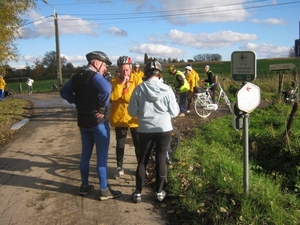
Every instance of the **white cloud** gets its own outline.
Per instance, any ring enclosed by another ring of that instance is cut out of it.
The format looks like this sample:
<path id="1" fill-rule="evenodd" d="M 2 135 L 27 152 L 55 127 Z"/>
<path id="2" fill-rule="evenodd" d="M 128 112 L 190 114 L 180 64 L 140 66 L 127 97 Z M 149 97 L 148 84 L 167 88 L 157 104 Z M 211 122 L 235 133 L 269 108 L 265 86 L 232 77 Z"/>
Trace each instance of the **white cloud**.
<path id="1" fill-rule="evenodd" d="M 285 25 L 288 23 L 283 19 L 270 18 L 262 20 L 254 19 L 250 20 L 254 23 L 266 24 L 275 25 Z"/>
<path id="2" fill-rule="evenodd" d="M 128 33 L 127 32 L 116 27 L 110 27 L 108 32 L 111 34 L 112 34 L 116 36 L 125 37 L 123 36 L 128 36 Z"/>
<path id="3" fill-rule="evenodd" d="M 20 38 L 25 39 L 33 38 L 43 36 L 49 38 L 55 35 L 54 22 L 54 17 L 48 17 L 46 18 L 41 16 L 35 12 L 31 12 L 28 16 L 35 21 L 33 24 L 24 26 L 19 29 Z M 95 30 L 99 27 L 96 23 L 79 18 L 67 15 L 58 15 L 58 24 L 59 34 L 61 35 L 80 34 L 84 34 L 88 35 L 95 36 L 96 34 Z"/>
<path id="4" fill-rule="evenodd" d="M 279 46 L 271 44 L 261 43 L 263 44 L 248 43 L 240 47 L 241 49 L 246 50 L 251 50 L 257 53 L 260 57 L 267 58 L 286 57 L 287 57 L 289 50 L 289 48 L 284 46 Z"/>
<path id="5" fill-rule="evenodd" d="M 196 48 L 211 49 L 222 47 L 229 47 L 234 45 L 239 42 L 246 42 L 255 40 L 258 38 L 257 35 L 253 34 L 246 34 L 230 31 L 219 31 L 214 33 L 208 34 L 210 33 L 205 33 L 195 34 L 187 32 L 183 32 L 178 30 L 172 30 L 167 34 L 167 38 L 173 41 L 173 43 L 185 46 L 188 46 Z"/>
<path id="6" fill-rule="evenodd" d="M 170 23 L 175 24 L 200 23 L 198 22 L 216 22 L 223 21 L 221 22 L 237 21 L 241 21 L 250 15 L 243 7 L 244 0 L 200 0 L 202 1 L 196 0 L 185 1 L 179 0 L 160 0 L 161 5 L 164 10 L 167 10 L 168 13 L 163 13 L 169 16 L 166 17 Z"/>
<path id="7" fill-rule="evenodd" d="M 164 45 L 156 44 L 148 44 L 144 43 L 137 46 L 136 46 L 129 48 L 129 51 L 135 53 L 143 54 L 146 53 L 150 56 L 170 57 L 175 58 L 182 56 L 184 53 L 184 51 L 180 49 Z"/>

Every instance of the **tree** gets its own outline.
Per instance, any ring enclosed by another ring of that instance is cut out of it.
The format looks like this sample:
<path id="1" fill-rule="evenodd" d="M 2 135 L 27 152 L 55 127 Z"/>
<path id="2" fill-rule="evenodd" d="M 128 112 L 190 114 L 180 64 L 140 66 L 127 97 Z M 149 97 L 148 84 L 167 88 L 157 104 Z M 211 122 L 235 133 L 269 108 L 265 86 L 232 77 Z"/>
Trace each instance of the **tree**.
<path id="1" fill-rule="evenodd" d="M 14 0 L 6 1 L 2 0 L 0 3 L 0 22 L 1 20 L 0 27 L 0 72 L 5 72 L 3 67 L 8 61 L 13 60 L 17 60 L 18 52 L 17 48 L 15 44 L 15 40 L 18 36 L 18 28 L 24 24 L 25 20 L 21 18 L 22 14 L 34 8 L 36 4 L 34 0 Z"/>
<path id="2" fill-rule="evenodd" d="M 292 58 L 290 57 L 295 57 L 295 46 L 292 46 L 289 51 L 288 56 L 288 57 Z"/>
<path id="3" fill-rule="evenodd" d="M 54 51 L 50 51 L 52 52 L 46 52 L 42 61 L 43 66 L 47 68 L 47 74 L 50 74 L 50 77 L 55 77 L 56 79 L 57 69 L 57 65 L 56 52 Z M 62 57 L 60 58 L 62 66 L 64 66 L 66 65 L 67 61 L 65 57 Z"/>
<path id="4" fill-rule="evenodd" d="M 149 60 L 148 57 L 147 53 L 145 53 L 144 56 L 144 64 L 147 64 Z"/>

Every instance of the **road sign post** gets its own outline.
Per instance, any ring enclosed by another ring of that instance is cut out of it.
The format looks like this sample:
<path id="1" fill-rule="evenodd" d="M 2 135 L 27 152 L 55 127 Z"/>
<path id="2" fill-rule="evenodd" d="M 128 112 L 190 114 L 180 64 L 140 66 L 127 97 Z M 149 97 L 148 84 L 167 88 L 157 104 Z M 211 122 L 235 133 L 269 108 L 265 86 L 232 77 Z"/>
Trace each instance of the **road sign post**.
<path id="1" fill-rule="evenodd" d="M 256 56 L 255 52 L 251 51 L 236 51 L 232 53 L 231 58 L 231 69 L 232 79 L 236 81 L 247 82 L 255 80 L 257 75 L 257 67 Z"/>
<path id="2" fill-rule="evenodd" d="M 269 65 L 269 70 L 271 71 L 286 70 L 291 70 L 295 68 L 295 65 L 292 63 L 287 63 L 283 64 L 273 64 Z"/>
<path id="3" fill-rule="evenodd" d="M 234 121 L 233 120 L 233 125 L 236 130 L 243 128 L 243 163 L 244 167 L 243 170 L 244 174 L 243 175 L 244 192 L 248 194 L 249 188 L 249 133 L 248 129 L 250 113 L 260 104 L 260 88 L 252 83 L 245 83 L 240 89 L 237 93 L 237 102 L 234 106 L 234 112 L 235 116 L 233 117 Z M 242 117 L 243 121 L 240 121 Z"/>

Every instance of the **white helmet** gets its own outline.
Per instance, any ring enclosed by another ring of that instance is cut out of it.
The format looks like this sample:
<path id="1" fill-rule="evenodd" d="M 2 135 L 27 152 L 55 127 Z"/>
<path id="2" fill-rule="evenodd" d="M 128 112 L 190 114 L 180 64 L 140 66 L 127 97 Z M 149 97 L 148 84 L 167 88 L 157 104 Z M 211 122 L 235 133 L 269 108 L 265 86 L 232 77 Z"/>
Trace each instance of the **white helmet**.
<path id="1" fill-rule="evenodd" d="M 192 71 L 192 67 L 190 66 L 186 66 L 185 69 Z"/>
<path id="2" fill-rule="evenodd" d="M 134 63 L 134 67 L 138 67 L 136 68 L 140 67 L 139 63 Z"/>

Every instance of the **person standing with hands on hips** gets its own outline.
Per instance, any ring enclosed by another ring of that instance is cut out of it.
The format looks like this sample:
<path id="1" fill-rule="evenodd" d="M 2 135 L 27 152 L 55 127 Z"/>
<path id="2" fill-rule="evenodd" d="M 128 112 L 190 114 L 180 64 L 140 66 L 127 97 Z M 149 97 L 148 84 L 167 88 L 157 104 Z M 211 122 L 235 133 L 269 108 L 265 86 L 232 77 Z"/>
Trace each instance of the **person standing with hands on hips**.
<path id="1" fill-rule="evenodd" d="M 127 109 L 131 95 L 135 87 L 142 82 L 141 78 L 137 76 L 132 76 L 132 59 L 127 56 L 122 56 L 117 59 L 118 70 L 120 75 L 115 77 L 111 82 L 112 86 L 112 93 L 110 99 L 111 103 L 110 122 L 110 126 L 115 127 L 116 139 L 116 153 L 117 167 L 113 178 L 117 179 L 124 175 L 123 161 L 124 157 L 125 145 L 128 129 L 130 129 L 131 134 L 133 142 L 135 149 L 136 158 L 138 159 L 139 148 L 138 133 L 138 123 L 137 118 L 129 115 Z"/>
<path id="2" fill-rule="evenodd" d="M 204 82 L 208 83 L 210 87 L 211 85 L 216 83 L 216 78 L 214 74 L 210 69 L 210 66 L 208 65 L 207 64 L 204 68 L 204 72 L 206 73 L 207 77 L 207 79 L 204 79 Z M 218 85 L 214 85 L 214 86 L 210 88 L 211 92 L 211 96 L 213 103 L 215 98 L 215 93 L 217 86 Z"/>
<path id="3" fill-rule="evenodd" d="M 109 102 L 111 91 L 111 85 L 103 75 L 107 69 L 107 65 L 111 65 L 111 62 L 105 53 L 98 51 L 94 51 L 87 54 L 86 56 L 88 63 L 87 68 L 77 73 L 61 87 L 60 92 L 61 97 L 65 99 L 70 103 L 76 105 L 77 113 L 77 121 L 81 135 L 82 151 L 80 162 L 81 185 L 79 191 L 80 195 L 84 196 L 94 190 L 94 185 L 89 183 L 89 165 L 94 146 L 96 144 L 97 166 L 97 171 L 100 189 L 99 190 L 99 200 L 105 200 L 120 197 L 122 193 L 118 191 L 111 190 L 108 186 L 107 179 L 107 165 L 110 136 L 110 130 L 108 118 L 108 113 L 110 106 Z"/>
<path id="4" fill-rule="evenodd" d="M 171 119 L 177 116 L 179 112 L 179 107 L 176 101 L 175 95 L 171 87 L 161 82 L 162 72 L 162 65 L 157 61 L 152 61 L 147 64 L 144 69 L 146 80 L 135 88 L 133 92 L 129 103 L 128 110 L 129 114 L 133 117 L 137 116 L 139 125 L 139 138 L 140 148 L 138 164 L 136 172 L 136 188 L 131 197 L 132 197 L 133 202 L 137 203 L 141 202 L 141 195 L 146 172 L 146 163 L 149 157 L 153 142 L 155 143 L 156 173 L 156 191 L 155 200 L 158 202 L 162 202 L 167 194 L 163 189 L 166 179 L 167 174 L 166 167 L 166 154 L 171 138 L 173 129 Z"/>
<path id="5" fill-rule="evenodd" d="M 169 68 L 169 73 L 174 76 L 175 76 L 175 87 L 178 91 L 179 89 L 179 102 L 180 114 L 177 116 L 182 117 L 183 117 L 186 115 L 187 111 L 188 91 L 190 89 L 189 84 L 184 74 L 180 71 L 176 69 L 174 65 L 171 65 Z"/>

